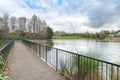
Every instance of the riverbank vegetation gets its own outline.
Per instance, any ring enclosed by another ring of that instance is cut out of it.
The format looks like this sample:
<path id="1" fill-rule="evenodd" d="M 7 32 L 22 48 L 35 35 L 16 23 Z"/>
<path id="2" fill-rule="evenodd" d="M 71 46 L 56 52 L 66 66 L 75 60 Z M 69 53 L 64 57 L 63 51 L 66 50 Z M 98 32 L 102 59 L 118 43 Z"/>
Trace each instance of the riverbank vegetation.
<path id="1" fill-rule="evenodd" d="M 93 51 L 88 52 L 90 51 L 86 52 L 82 52 L 81 56 L 80 54 L 79 56 L 74 54 L 75 55 L 70 54 L 72 55 L 67 55 L 67 58 L 60 61 L 60 70 L 62 73 L 63 74 L 68 77 L 72 80 L 90 80 L 88 79 L 95 80 L 106 80 L 104 79 L 112 80 L 116 80 L 118 79 L 118 75 L 119 71 L 117 71 L 117 66 L 113 65 L 103 61 L 104 62 L 98 60 L 106 60 L 105 59 L 104 55 L 101 54 Z M 97 60 L 95 60 L 96 58 Z M 106 73 L 107 71 L 107 75 Z M 85 56 L 82 56 L 83 55 Z M 86 56 L 88 57 L 85 57 Z"/>
<path id="2" fill-rule="evenodd" d="M 102 76 L 97 73 L 101 71 L 99 71 L 100 63 L 96 61 L 85 57 L 79 56 L 79 59 L 77 55 L 72 55 L 67 58 L 69 59 L 65 59 L 68 61 L 62 61 L 61 59 L 60 66 L 61 64 L 60 68 L 61 72 L 65 74 L 66 75 L 67 75 L 73 80 L 87 80 L 91 78 L 91 80 L 102 80 L 100 79 L 101 77 Z M 91 51 L 87 52 L 82 52 L 81 54 L 83 55 L 97 59 L 103 59 L 103 55 L 99 54 L 99 53 Z M 79 69 L 78 71 L 78 67 L 79 65 Z"/>
<path id="3" fill-rule="evenodd" d="M 120 41 L 120 30 L 116 31 L 111 31 L 105 30 L 100 32 L 94 33 L 87 32 L 83 33 L 69 33 L 56 31 L 54 34 L 53 39 L 92 39 L 100 41 Z"/>

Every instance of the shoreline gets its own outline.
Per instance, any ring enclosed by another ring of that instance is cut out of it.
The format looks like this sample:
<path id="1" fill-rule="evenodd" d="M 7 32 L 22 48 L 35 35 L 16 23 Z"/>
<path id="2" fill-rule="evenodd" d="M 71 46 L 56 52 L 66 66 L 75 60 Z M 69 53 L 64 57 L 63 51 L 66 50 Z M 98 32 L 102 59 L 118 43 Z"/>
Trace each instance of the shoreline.
<path id="1" fill-rule="evenodd" d="M 52 39 L 76 39 L 87 40 L 91 40 L 91 38 L 82 37 L 76 36 L 53 36 Z"/>
<path id="2" fill-rule="evenodd" d="M 70 39 L 75 40 L 73 39 L 84 40 L 94 40 L 102 42 L 120 42 L 120 37 L 108 37 L 102 40 L 98 39 L 87 38 L 85 37 L 73 36 L 53 36 L 52 39 L 68 39 L 69 40 Z"/>

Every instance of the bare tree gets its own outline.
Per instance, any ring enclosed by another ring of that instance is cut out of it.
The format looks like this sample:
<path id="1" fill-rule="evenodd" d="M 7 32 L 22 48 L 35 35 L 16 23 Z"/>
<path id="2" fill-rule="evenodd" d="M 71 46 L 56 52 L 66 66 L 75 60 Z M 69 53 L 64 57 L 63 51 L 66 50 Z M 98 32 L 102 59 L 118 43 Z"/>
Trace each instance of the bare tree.
<path id="1" fill-rule="evenodd" d="M 5 32 L 9 32 L 8 23 L 9 18 L 9 14 L 5 13 L 3 16 L 3 31 Z"/>
<path id="2" fill-rule="evenodd" d="M 21 32 L 21 36 L 23 36 L 24 38 L 25 32 L 26 28 L 25 30 L 26 22 L 26 17 L 19 17 L 18 22 L 19 27 Z"/>
<path id="3" fill-rule="evenodd" d="M 39 16 L 37 19 L 37 32 L 38 34 L 41 30 L 41 20 Z"/>
<path id="4" fill-rule="evenodd" d="M 29 33 L 32 33 L 32 22 L 31 19 L 28 23 L 28 25 L 27 25 Z"/>
<path id="5" fill-rule="evenodd" d="M 42 27 L 47 27 L 47 25 L 44 19 L 42 23 L 43 24 Z"/>
<path id="6" fill-rule="evenodd" d="M 37 21 L 37 17 L 38 16 L 34 15 L 32 17 L 32 23 L 33 27 L 32 25 L 33 29 L 33 33 L 36 33 L 36 27 Z"/>
<path id="7" fill-rule="evenodd" d="M 17 20 L 16 17 L 11 17 L 10 20 L 11 25 L 11 29 L 14 33 L 15 29 Z"/>

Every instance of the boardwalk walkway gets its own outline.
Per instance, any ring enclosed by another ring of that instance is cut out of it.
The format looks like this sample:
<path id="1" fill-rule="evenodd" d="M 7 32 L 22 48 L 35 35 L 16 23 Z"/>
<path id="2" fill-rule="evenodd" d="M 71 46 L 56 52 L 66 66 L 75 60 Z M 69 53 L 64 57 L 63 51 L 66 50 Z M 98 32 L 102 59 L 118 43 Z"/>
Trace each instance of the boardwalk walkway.
<path id="1" fill-rule="evenodd" d="M 11 79 L 9 80 L 66 80 L 63 77 L 50 67 L 44 62 L 35 54 L 31 51 L 23 44 L 20 42 L 15 42 L 14 46 L 10 54 L 9 60 L 8 61 L 8 65 L 9 69 L 7 74 Z"/>

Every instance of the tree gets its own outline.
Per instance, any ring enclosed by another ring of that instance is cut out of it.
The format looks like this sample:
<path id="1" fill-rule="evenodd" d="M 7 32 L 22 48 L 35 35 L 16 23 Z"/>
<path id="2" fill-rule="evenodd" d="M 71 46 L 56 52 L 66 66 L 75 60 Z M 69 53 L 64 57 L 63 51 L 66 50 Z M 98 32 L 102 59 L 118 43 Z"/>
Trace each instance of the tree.
<path id="1" fill-rule="evenodd" d="M 31 21 L 32 21 L 33 33 L 36 33 L 36 27 L 37 23 L 36 25 L 37 21 L 37 16 L 35 15 L 33 15 Z"/>
<path id="2" fill-rule="evenodd" d="M 9 32 L 8 23 L 9 18 L 9 14 L 5 13 L 3 16 L 3 31 L 5 32 Z"/>
<path id="3" fill-rule="evenodd" d="M 37 19 L 37 23 L 36 27 L 37 33 L 40 33 L 42 25 L 41 27 L 41 20 L 39 16 Z"/>
<path id="4" fill-rule="evenodd" d="M 32 24 L 31 20 L 30 20 L 27 26 L 30 34 L 31 32 L 32 34 Z"/>
<path id="5" fill-rule="evenodd" d="M 47 25 L 44 19 L 42 23 L 44 24 L 41 26 L 46 27 L 47 27 Z"/>
<path id="6" fill-rule="evenodd" d="M 24 37 L 25 35 L 25 31 L 26 21 L 26 17 L 19 17 L 18 22 L 19 27 L 21 32 L 21 36 Z"/>
<path id="7" fill-rule="evenodd" d="M 10 19 L 11 27 L 11 31 L 13 31 L 14 33 L 15 29 L 17 20 L 16 17 L 11 17 Z"/>
<path id="8" fill-rule="evenodd" d="M 44 33 L 44 38 L 49 39 L 51 39 L 54 34 L 52 28 L 48 27 L 45 27 L 43 31 Z"/>

